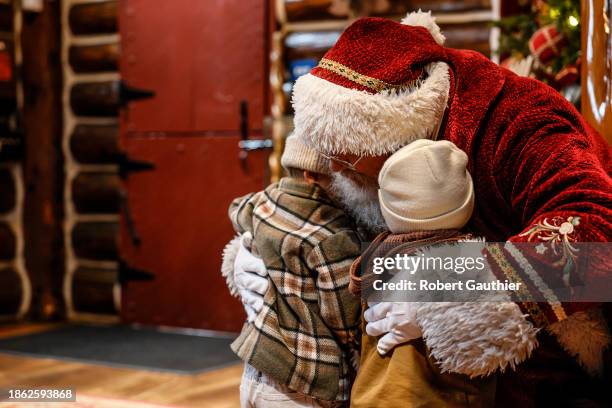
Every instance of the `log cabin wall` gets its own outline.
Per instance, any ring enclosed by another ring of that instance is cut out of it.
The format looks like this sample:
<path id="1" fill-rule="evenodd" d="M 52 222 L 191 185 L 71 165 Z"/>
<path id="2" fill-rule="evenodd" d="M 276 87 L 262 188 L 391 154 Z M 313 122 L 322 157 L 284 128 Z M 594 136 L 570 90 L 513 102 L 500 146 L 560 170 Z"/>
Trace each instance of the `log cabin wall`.
<path id="1" fill-rule="evenodd" d="M 64 125 L 63 146 L 65 157 L 65 215 L 64 236 L 66 244 L 66 270 L 64 290 L 68 318 L 74 320 L 115 321 L 120 307 L 120 287 L 118 281 L 117 244 L 119 211 L 118 136 L 119 78 L 118 70 L 119 40 L 117 29 L 117 1 L 97 0 L 62 0 L 62 19 L 63 33 L 62 58 L 64 70 Z"/>
<path id="2" fill-rule="evenodd" d="M 21 14 L 19 10 L 14 10 L 10 0 L 0 1 L 0 52 L 12 60 L 12 79 L 0 81 L 0 321 L 13 320 L 23 317 L 29 308 L 31 296 L 31 283 L 26 271 L 24 253 L 23 212 L 24 206 L 24 187 L 23 166 L 20 159 L 21 139 L 15 132 L 15 122 L 18 105 L 23 103 L 22 83 L 15 75 L 21 64 Z"/>

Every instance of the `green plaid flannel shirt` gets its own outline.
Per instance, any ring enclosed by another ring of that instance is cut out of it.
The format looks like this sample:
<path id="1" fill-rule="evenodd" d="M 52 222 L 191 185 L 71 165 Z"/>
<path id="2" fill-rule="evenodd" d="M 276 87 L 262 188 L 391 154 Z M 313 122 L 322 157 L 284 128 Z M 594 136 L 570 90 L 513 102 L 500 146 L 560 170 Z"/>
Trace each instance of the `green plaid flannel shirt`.
<path id="1" fill-rule="evenodd" d="M 252 250 L 262 258 L 268 272 L 270 285 L 264 297 L 263 309 L 252 324 L 245 324 L 240 335 L 232 344 L 232 348 L 243 360 L 290 389 L 324 400 L 333 401 L 348 401 L 354 374 L 350 360 L 354 351 L 358 349 L 357 331 L 360 318 L 360 301 L 349 293 L 350 265 L 360 255 L 363 236 L 345 212 L 333 203 L 321 188 L 296 178 L 283 178 L 279 183 L 273 184 L 264 190 L 234 200 L 228 212 L 237 233 L 251 231 L 254 237 Z"/>

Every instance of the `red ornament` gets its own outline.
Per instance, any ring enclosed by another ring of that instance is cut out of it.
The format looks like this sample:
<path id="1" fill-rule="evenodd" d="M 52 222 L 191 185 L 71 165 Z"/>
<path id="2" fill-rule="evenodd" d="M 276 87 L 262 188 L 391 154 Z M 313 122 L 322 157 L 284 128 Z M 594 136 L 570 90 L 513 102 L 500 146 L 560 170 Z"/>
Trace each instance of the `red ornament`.
<path id="1" fill-rule="evenodd" d="M 559 33 L 555 26 L 550 25 L 538 29 L 533 35 L 529 41 L 529 48 L 531 53 L 536 61 L 543 65 L 547 65 L 560 55 L 560 53 L 567 43 L 566 37 L 561 33 Z"/>
<path id="2" fill-rule="evenodd" d="M 558 73 L 556 74 L 555 79 L 554 77 L 558 89 L 561 89 L 568 85 L 575 83 L 578 79 L 580 75 L 577 65 L 573 64 L 565 67 Z"/>
<path id="3" fill-rule="evenodd" d="M 0 81 L 4 82 L 11 81 L 13 74 L 13 67 L 11 55 L 5 50 L 1 50 L 0 53 Z"/>

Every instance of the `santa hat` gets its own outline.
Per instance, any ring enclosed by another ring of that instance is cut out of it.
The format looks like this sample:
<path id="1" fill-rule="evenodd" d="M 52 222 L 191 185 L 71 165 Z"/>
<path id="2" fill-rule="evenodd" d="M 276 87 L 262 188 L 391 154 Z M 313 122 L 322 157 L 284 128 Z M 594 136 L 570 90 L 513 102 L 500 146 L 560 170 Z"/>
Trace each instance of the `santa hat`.
<path id="1" fill-rule="evenodd" d="M 435 137 L 447 103 L 450 84 L 448 65 L 443 62 L 446 58 L 445 49 L 442 45 L 444 38 L 430 13 L 420 11 L 410 14 L 400 23 L 381 18 L 362 18 L 350 25 L 343 33 L 337 42 L 310 73 L 299 78 L 294 86 L 293 97 L 295 134 L 316 149 L 327 154 L 383 155 L 393 152 L 414 140 Z"/>

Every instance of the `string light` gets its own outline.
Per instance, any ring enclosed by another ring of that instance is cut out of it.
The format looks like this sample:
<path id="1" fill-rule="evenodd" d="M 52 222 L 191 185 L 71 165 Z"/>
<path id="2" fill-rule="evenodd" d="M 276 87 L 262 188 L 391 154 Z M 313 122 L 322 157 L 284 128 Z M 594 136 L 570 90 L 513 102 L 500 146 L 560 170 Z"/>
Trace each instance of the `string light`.
<path id="1" fill-rule="evenodd" d="M 552 20 L 557 20 L 559 17 L 561 13 L 559 9 L 555 8 L 551 8 L 549 12 L 549 15 Z"/>
<path id="2" fill-rule="evenodd" d="M 578 18 L 572 15 L 571 14 L 568 18 L 568 22 L 570 26 L 574 27 L 578 26 L 579 22 Z"/>

